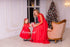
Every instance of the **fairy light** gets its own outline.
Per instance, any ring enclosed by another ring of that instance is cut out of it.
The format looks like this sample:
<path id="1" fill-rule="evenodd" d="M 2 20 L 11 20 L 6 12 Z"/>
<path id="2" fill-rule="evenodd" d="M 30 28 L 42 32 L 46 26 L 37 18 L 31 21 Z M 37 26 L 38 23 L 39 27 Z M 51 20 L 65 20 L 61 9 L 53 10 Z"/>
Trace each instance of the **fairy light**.
<path id="1" fill-rule="evenodd" d="M 70 1 L 66 1 L 64 5 L 67 7 L 70 7 Z"/>

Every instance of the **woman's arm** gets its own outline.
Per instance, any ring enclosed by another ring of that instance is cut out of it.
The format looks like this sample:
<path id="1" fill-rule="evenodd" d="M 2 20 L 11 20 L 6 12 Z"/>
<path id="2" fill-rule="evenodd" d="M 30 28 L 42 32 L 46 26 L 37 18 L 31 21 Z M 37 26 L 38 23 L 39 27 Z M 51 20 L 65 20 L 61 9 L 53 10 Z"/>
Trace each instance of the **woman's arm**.
<path id="1" fill-rule="evenodd" d="M 40 14 L 40 18 L 41 22 L 34 25 L 34 27 L 35 27 L 43 23 L 43 19 L 41 15 Z"/>

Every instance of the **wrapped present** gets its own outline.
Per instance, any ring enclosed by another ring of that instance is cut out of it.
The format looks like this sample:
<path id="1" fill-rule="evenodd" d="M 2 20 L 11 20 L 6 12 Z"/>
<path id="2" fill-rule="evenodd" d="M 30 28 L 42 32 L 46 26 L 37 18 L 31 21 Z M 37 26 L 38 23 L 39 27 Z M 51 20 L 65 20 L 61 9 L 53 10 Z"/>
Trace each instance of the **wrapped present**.
<path id="1" fill-rule="evenodd" d="M 30 23 L 32 24 L 32 27 L 34 27 L 35 22 Z"/>

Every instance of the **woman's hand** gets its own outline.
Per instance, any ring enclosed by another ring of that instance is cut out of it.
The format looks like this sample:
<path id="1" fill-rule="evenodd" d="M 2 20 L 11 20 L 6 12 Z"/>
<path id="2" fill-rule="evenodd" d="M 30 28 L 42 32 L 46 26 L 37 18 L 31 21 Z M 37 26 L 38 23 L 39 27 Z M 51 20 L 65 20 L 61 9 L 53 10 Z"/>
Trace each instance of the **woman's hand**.
<path id="1" fill-rule="evenodd" d="M 34 24 L 33 27 L 36 27 L 37 25 L 38 24 Z"/>

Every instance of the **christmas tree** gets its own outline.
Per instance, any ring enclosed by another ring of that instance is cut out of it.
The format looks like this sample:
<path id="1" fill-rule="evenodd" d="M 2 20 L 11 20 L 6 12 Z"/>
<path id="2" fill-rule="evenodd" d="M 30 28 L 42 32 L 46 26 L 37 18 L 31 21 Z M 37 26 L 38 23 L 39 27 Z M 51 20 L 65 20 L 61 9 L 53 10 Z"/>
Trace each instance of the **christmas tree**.
<path id="1" fill-rule="evenodd" d="M 49 28 L 52 28 L 52 21 L 57 22 L 58 22 L 57 17 L 58 17 L 57 14 L 56 8 L 54 2 L 52 0 L 51 5 L 48 11 L 48 15 L 46 16 L 47 18 L 47 20 Z"/>

